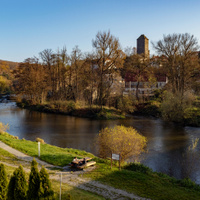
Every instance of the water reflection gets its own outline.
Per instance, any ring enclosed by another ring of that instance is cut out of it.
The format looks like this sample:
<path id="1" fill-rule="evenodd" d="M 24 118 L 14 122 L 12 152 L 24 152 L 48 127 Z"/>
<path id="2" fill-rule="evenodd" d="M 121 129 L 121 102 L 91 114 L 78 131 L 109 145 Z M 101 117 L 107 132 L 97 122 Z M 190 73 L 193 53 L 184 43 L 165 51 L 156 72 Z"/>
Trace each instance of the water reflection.
<path id="1" fill-rule="evenodd" d="M 4 123 L 9 123 L 10 127 L 9 133 L 18 137 L 33 140 L 38 137 L 43 138 L 48 143 L 56 146 L 81 149 L 97 154 L 95 147 L 93 144 L 96 136 L 101 129 L 107 126 L 112 127 L 115 125 L 133 126 L 135 128 L 142 134 L 148 138 L 148 146 L 147 144 L 148 153 L 143 156 L 142 163 L 150 167 L 155 171 L 166 173 L 177 178 L 182 178 L 187 175 L 200 184 L 200 178 L 199 163 L 191 161 L 192 156 L 187 156 L 187 149 L 189 145 L 191 145 L 193 139 L 200 138 L 200 128 L 186 127 L 178 126 L 171 123 L 166 123 L 159 119 L 139 117 L 125 120 L 94 120 L 72 117 L 61 115 L 48 114 L 30 111 L 16 107 L 15 103 L 10 102 L 8 103 L 0 103 L 0 121 Z M 199 155 L 200 151 L 200 145 L 198 145 L 196 155 Z"/>

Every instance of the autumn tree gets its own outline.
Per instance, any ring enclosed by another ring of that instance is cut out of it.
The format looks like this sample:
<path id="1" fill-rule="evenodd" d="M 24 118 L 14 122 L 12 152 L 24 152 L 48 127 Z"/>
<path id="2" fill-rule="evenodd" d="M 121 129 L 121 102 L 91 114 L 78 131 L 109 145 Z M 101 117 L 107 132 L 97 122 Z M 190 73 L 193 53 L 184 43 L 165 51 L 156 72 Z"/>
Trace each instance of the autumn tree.
<path id="1" fill-rule="evenodd" d="M 112 154 L 119 154 L 122 162 L 123 161 L 127 159 L 127 158 L 134 157 L 135 159 L 143 152 L 147 142 L 146 138 L 138 133 L 134 128 L 130 127 L 118 126 L 113 127 L 115 128 L 105 128 L 100 131 L 98 136 L 97 138 L 97 142 L 99 146 L 99 152 L 100 156 L 105 158 L 107 157 L 111 157 Z"/>
<path id="2" fill-rule="evenodd" d="M 166 69 L 169 80 L 169 82 L 171 85 L 172 91 L 174 94 L 179 93 L 183 96 L 185 91 L 189 89 L 193 80 L 195 79 L 193 79 L 199 72 L 200 67 L 199 64 L 197 52 L 198 48 L 198 42 L 196 38 L 192 35 L 191 35 L 187 33 L 183 34 L 174 34 L 164 35 L 163 39 L 155 43 L 152 44 L 154 48 L 161 57 L 161 62 L 163 66 Z"/>
<path id="3" fill-rule="evenodd" d="M 124 58 L 124 54 L 121 49 L 120 47 L 119 40 L 115 37 L 108 31 L 109 32 L 98 32 L 95 39 L 92 42 L 93 46 L 95 49 L 95 57 L 99 79 L 98 86 L 98 92 L 97 94 L 98 98 L 98 102 L 101 106 L 106 103 L 105 102 L 107 98 L 109 95 L 110 89 L 112 85 L 113 81 L 113 75 L 118 72 L 120 72 L 118 70 L 122 67 Z"/>
<path id="4" fill-rule="evenodd" d="M 48 86 L 47 83 L 46 70 L 45 66 L 41 65 L 38 60 L 37 58 L 29 58 L 24 61 L 24 62 L 20 64 L 18 70 L 15 70 L 15 81 L 14 85 L 16 93 L 22 95 L 33 104 L 39 103 L 43 103 L 46 98 Z"/>

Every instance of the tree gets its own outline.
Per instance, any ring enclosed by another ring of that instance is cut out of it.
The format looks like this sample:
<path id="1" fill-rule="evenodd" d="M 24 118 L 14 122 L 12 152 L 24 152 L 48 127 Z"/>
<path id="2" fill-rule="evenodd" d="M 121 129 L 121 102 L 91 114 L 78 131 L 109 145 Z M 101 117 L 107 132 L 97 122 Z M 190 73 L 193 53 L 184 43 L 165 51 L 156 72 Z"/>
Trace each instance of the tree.
<path id="1" fill-rule="evenodd" d="M 29 185 L 28 189 L 27 196 L 29 200 L 36 200 L 40 198 L 40 176 L 39 174 L 37 165 L 38 165 L 35 159 L 34 158 L 31 164 L 31 171 L 29 177 Z"/>
<path id="2" fill-rule="evenodd" d="M 149 82 L 150 78 L 152 75 L 151 69 L 150 66 L 150 62 L 149 58 L 148 58 L 143 54 L 137 55 L 139 54 L 134 54 L 129 56 L 125 59 L 124 66 L 124 73 L 129 73 L 133 75 L 136 83 L 136 97 L 138 101 L 139 99 L 139 86 L 141 83 L 142 82 Z"/>
<path id="3" fill-rule="evenodd" d="M 16 200 L 20 199 L 21 200 L 26 200 L 27 184 L 27 182 L 25 178 L 25 173 L 22 166 L 20 165 L 18 169 L 15 172 L 15 179 L 14 194 L 14 199 Z"/>
<path id="4" fill-rule="evenodd" d="M 52 189 L 51 183 L 49 177 L 49 175 L 44 167 L 42 167 L 40 171 L 40 175 L 41 189 L 41 198 L 48 199 L 48 200 L 50 199 L 54 199 L 54 193 Z"/>
<path id="5" fill-rule="evenodd" d="M 121 161 L 123 161 L 130 157 L 134 156 L 136 158 L 135 159 L 143 152 L 147 142 L 146 138 L 138 133 L 134 128 L 130 127 L 129 128 L 122 126 L 116 126 L 113 128 L 105 128 L 100 131 L 98 136 L 97 138 L 97 142 L 99 146 L 99 152 L 100 156 L 105 158 L 112 155 L 113 153 L 115 154 L 119 154 L 121 159 Z"/>
<path id="6" fill-rule="evenodd" d="M 73 48 L 71 55 L 71 63 L 72 71 L 74 72 L 74 76 L 73 80 L 74 82 L 74 86 L 75 90 L 74 91 L 75 97 L 75 101 L 77 101 L 80 97 L 80 89 L 79 91 L 80 79 L 81 72 L 82 60 L 81 62 L 82 55 L 81 50 L 77 47 L 79 46 L 75 46 L 75 48 Z"/>
<path id="7" fill-rule="evenodd" d="M 15 175 L 14 172 L 10 179 L 8 186 L 7 199 L 8 200 L 14 200 L 14 192 L 13 192 L 15 188 Z"/>
<path id="8" fill-rule="evenodd" d="M 7 176 L 4 165 L 2 164 L 0 164 L 0 178 L 1 176 L 0 183 L 0 200 L 2 200 L 6 199 L 7 189 L 8 179 L 7 181 Z"/>
<path id="9" fill-rule="evenodd" d="M 30 58 L 25 60 L 25 62 L 20 64 L 18 70 L 16 70 L 15 77 L 16 77 L 15 90 L 18 94 L 22 94 L 27 100 L 31 101 L 32 104 L 43 103 L 46 98 L 47 90 L 47 78 L 46 67 L 42 65 L 39 63 L 37 58 Z"/>
<path id="10" fill-rule="evenodd" d="M 22 166 L 20 164 L 19 168 L 18 168 L 14 171 L 12 176 L 11 177 L 8 187 L 7 199 L 10 200 L 26 200 L 27 184 L 25 177 L 25 173 Z"/>
<path id="11" fill-rule="evenodd" d="M 98 32 L 96 36 L 95 40 L 92 41 L 93 46 L 96 50 L 96 54 L 95 59 L 98 67 L 97 71 L 98 71 L 99 78 L 98 89 L 98 99 L 99 105 L 101 105 L 105 104 L 106 99 L 109 95 L 109 91 L 111 86 L 113 82 L 113 74 L 119 72 L 119 69 L 122 67 L 124 58 L 125 56 L 121 49 L 120 50 L 120 45 L 118 39 L 114 37 L 114 36 L 110 34 L 110 31 L 106 32 Z"/>
<path id="12" fill-rule="evenodd" d="M 184 92 L 189 88 L 190 88 L 192 81 L 195 76 L 199 74 L 199 69 L 200 69 L 198 57 L 197 52 L 198 48 L 199 48 L 197 40 L 194 36 L 187 33 L 184 34 L 171 34 L 164 36 L 162 40 L 160 40 L 154 44 L 153 42 L 153 46 L 154 48 L 161 57 L 161 62 L 163 66 L 166 69 L 169 80 L 169 84 L 170 83 L 172 88 L 172 92 L 175 94 L 179 93 L 183 96 Z"/>

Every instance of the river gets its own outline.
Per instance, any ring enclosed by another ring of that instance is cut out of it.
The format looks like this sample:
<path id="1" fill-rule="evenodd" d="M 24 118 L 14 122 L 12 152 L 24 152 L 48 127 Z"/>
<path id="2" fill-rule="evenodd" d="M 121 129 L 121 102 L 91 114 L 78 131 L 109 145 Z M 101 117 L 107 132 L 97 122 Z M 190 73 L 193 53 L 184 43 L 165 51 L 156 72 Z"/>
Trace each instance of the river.
<path id="1" fill-rule="evenodd" d="M 188 153 L 187 149 L 195 138 L 200 138 L 200 128 L 178 126 L 173 123 L 165 122 L 160 119 L 140 117 L 135 117 L 123 120 L 94 120 L 61 115 L 42 113 L 19 108 L 16 106 L 15 102 L 8 102 L 6 103 L 0 103 L 0 122 L 7 124 L 9 124 L 9 128 L 8 132 L 12 135 L 17 136 L 21 139 L 23 138 L 34 141 L 38 137 L 43 139 L 47 143 L 61 147 L 81 149 L 92 153 L 97 154 L 95 146 L 93 145 L 96 136 L 101 129 L 105 127 L 112 127 L 115 125 L 131 126 L 138 130 L 141 134 L 147 137 L 148 141 L 147 149 L 148 153 L 142 155 L 141 163 L 142 163 L 158 172 L 162 172 L 180 179 L 187 176 L 200 185 L 200 141 L 194 153 Z"/>

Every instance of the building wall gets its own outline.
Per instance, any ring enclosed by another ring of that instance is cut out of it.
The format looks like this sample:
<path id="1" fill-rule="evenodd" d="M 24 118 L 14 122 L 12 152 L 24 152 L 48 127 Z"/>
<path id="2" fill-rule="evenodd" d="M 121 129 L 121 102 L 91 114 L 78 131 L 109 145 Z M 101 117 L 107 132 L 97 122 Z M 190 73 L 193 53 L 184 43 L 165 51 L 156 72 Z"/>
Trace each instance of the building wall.
<path id="1" fill-rule="evenodd" d="M 149 40 L 145 35 L 141 35 L 137 40 L 137 54 L 145 54 L 145 56 L 149 56 Z"/>

